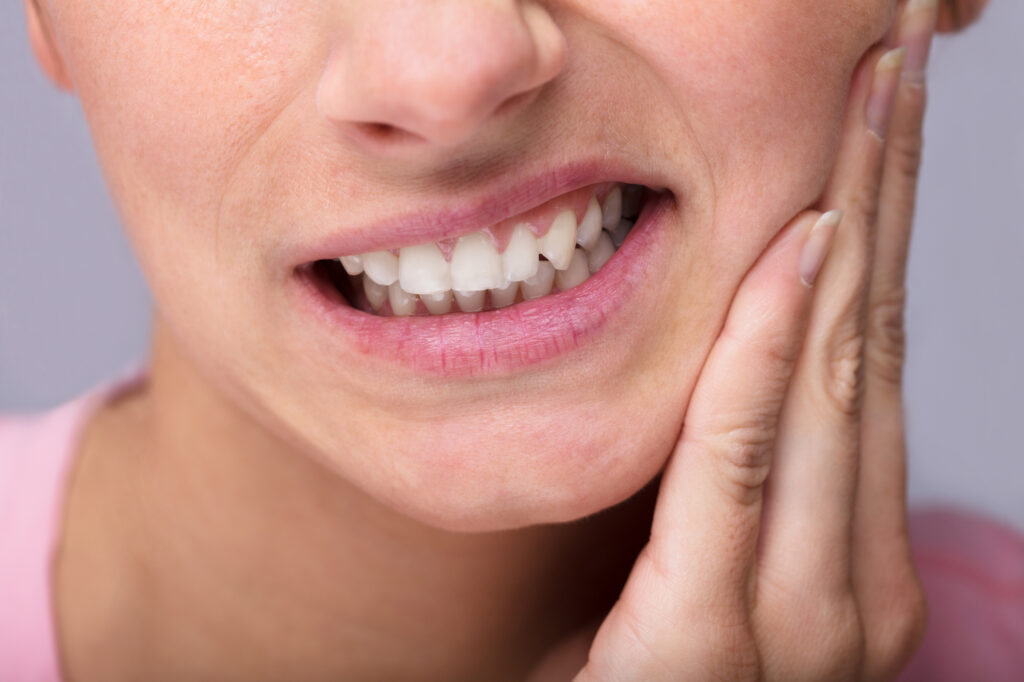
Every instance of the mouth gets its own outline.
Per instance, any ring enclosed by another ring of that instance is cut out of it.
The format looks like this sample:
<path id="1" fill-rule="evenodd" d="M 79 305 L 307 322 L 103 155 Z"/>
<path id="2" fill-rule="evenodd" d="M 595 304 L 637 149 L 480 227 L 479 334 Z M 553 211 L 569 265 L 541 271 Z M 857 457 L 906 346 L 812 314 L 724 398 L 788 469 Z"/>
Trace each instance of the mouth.
<path id="1" fill-rule="evenodd" d="M 576 186 L 514 215 L 475 225 L 463 220 L 454 228 L 439 223 L 431 240 L 428 229 L 366 231 L 334 255 L 306 262 L 295 269 L 304 306 L 316 317 L 327 344 L 337 347 L 337 355 L 350 358 L 353 351 L 376 362 L 407 367 L 417 373 L 449 376 L 508 373 L 576 349 L 615 320 L 635 316 L 614 314 L 626 308 L 636 315 L 651 315 L 659 286 L 649 275 L 667 268 L 670 255 L 664 245 L 667 219 L 676 202 L 670 191 L 633 183 L 598 180 Z M 636 335 L 638 324 L 621 328 L 624 335 Z M 403 235 L 416 235 L 405 244 L 394 242 Z"/>
<path id="2" fill-rule="evenodd" d="M 569 290 L 582 284 L 606 265 L 632 230 L 641 211 L 655 193 L 639 184 L 603 183 L 564 194 L 532 210 L 465 235 L 413 245 L 318 260 L 312 264 L 312 275 L 333 286 L 346 304 L 365 313 L 383 317 L 441 315 L 487 312 Z"/>

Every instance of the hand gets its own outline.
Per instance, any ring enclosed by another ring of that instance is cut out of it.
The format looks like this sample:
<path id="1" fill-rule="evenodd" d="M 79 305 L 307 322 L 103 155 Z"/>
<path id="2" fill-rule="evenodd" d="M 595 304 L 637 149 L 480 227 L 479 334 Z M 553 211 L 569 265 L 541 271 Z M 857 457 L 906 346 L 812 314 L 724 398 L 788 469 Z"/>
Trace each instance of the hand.
<path id="1" fill-rule="evenodd" d="M 906 525 L 904 428 L 902 410 L 903 323 L 905 268 L 919 165 L 925 97 L 923 71 L 937 15 L 936 3 L 910 2 L 889 42 L 866 55 L 854 77 L 838 159 L 819 206 L 831 212 L 805 211 L 781 231 L 742 283 L 692 396 L 679 441 L 663 475 L 649 542 L 638 558 L 620 597 L 596 633 L 583 670 L 566 664 L 569 648 L 546 662 L 532 679 L 565 679 L 578 669 L 577 682 L 612 682 L 672 680 L 878 680 L 894 678 L 911 656 L 924 631 L 925 604 L 910 556 Z M 800 281 L 812 279 L 832 240 L 836 243 L 812 290 Z M 590 634 L 581 632 L 574 642 L 583 651 Z"/>

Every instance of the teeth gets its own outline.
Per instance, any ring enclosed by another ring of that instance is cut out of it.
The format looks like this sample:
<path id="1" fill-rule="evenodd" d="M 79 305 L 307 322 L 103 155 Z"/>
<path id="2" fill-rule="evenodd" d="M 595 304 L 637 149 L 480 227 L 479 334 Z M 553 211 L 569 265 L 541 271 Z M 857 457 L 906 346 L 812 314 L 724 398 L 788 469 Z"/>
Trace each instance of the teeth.
<path id="1" fill-rule="evenodd" d="M 395 316 L 406 316 L 411 315 L 415 312 L 417 300 L 416 296 L 405 291 L 397 281 L 388 287 L 388 298 L 391 306 L 392 312 Z"/>
<path id="2" fill-rule="evenodd" d="M 363 265 L 361 256 L 357 255 L 350 256 L 345 256 L 338 258 L 341 264 L 349 275 L 360 275 L 363 271 Z"/>
<path id="3" fill-rule="evenodd" d="M 447 314 L 451 310 L 453 298 L 451 290 L 447 290 L 432 294 L 425 294 L 420 297 L 428 311 L 432 314 L 436 315 Z"/>
<path id="4" fill-rule="evenodd" d="M 602 211 L 595 197 L 591 197 L 588 207 L 583 219 L 579 222 L 578 232 L 576 241 L 583 249 L 588 250 L 592 249 L 597 243 L 602 230 Z"/>
<path id="5" fill-rule="evenodd" d="M 451 287 L 457 291 L 470 292 L 502 287 L 505 283 L 502 260 L 489 237 L 480 231 L 460 238 L 457 243 L 451 257 Z"/>
<path id="6" fill-rule="evenodd" d="M 366 254 L 362 256 L 362 262 L 366 275 L 375 282 L 384 286 L 389 286 L 398 280 L 398 260 L 394 255 L 387 251 L 377 251 Z"/>
<path id="7" fill-rule="evenodd" d="M 622 193 L 619 186 L 615 186 L 609 193 L 605 199 L 602 209 L 603 217 L 603 227 L 607 230 L 614 230 L 619 223 L 622 213 Z"/>
<path id="8" fill-rule="evenodd" d="M 588 254 L 588 270 L 592 274 L 598 271 L 611 257 L 615 251 L 615 247 L 610 236 L 606 232 L 602 231 L 597 244 Z"/>
<path id="9" fill-rule="evenodd" d="M 521 283 L 521 288 L 524 300 L 529 300 L 544 296 L 550 293 L 554 281 L 555 273 L 555 269 L 550 261 L 541 261 L 539 265 L 537 273 L 532 277 L 526 280 Z"/>
<path id="10" fill-rule="evenodd" d="M 374 311 L 379 311 L 383 305 L 384 301 L 388 299 L 388 287 L 379 284 L 370 279 L 369 276 L 364 274 L 363 278 L 363 288 L 367 299 Z"/>
<path id="11" fill-rule="evenodd" d="M 568 268 L 556 272 L 556 283 L 560 290 L 565 291 L 581 284 L 589 278 L 590 274 L 588 267 L 586 252 L 581 249 L 575 249 Z"/>
<path id="12" fill-rule="evenodd" d="M 466 292 L 455 290 L 454 295 L 456 301 L 461 311 L 469 313 L 482 311 L 484 305 L 485 291 L 474 291 Z"/>
<path id="13" fill-rule="evenodd" d="M 514 230 L 507 246 L 502 255 L 504 275 L 504 280 L 511 282 L 517 282 L 522 281 L 532 276 L 536 273 L 538 265 L 538 248 L 536 238 L 525 225 L 517 225 Z"/>
<path id="14" fill-rule="evenodd" d="M 519 282 L 511 282 L 503 288 L 498 288 L 490 289 L 490 294 L 491 306 L 496 309 L 506 307 L 513 304 L 517 295 L 519 286 Z"/>
<path id="15" fill-rule="evenodd" d="M 612 234 L 612 241 L 615 248 L 619 248 L 632 228 L 633 226 L 633 222 L 622 218 Z"/>
<path id="16" fill-rule="evenodd" d="M 555 269 L 561 270 L 567 268 L 570 262 L 575 248 L 577 227 L 575 213 L 570 209 L 559 214 L 552 223 L 547 233 L 538 240 L 538 246 L 541 254 L 551 262 Z"/>
<path id="17" fill-rule="evenodd" d="M 512 306 L 519 300 L 528 300 L 577 287 L 604 266 L 627 237 L 635 222 L 643 201 L 644 187 L 628 185 L 614 185 L 601 202 L 592 193 L 579 223 L 575 208 L 558 213 L 542 237 L 535 237 L 532 223 L 517 223 L 509 236 L 507 223 L 463 236 L 452 242 L 428 243 L 337 258 L 357 290 L 361 282 L 366 300 L 373 311 L 380 312 L 387 300 L 392 315 L 407 316 L 422 312 L 419 301 L 431 315 L 442 315 L 457 310 L 472 313 Z M 495 241 L 509 240 L 502 254 L 496 250 Z"/>
<path id="18" fill-rule="evenodd" d="M 399 255 L 398 266 L 398 276 L 402 289 L 413 294 L 431 294 L 446 291 L 452 287 L 449 265 L 437 245 L 432 243 L 402 248 Z"/>

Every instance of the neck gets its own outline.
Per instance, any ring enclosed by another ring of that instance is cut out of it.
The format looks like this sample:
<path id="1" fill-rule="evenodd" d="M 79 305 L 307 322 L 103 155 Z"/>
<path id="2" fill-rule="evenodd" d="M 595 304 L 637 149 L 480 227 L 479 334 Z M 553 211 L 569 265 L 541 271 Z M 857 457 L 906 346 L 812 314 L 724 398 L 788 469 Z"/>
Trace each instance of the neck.
<path id="1" fill-rule="evenodd" d="M 485 533 L 455 533 L 424 525 L 383 505 L 265 430 L 212 388 L 176 348 L 158 322 L 149 380 L 137 393 L 107 407 L 90 423 L 72 481 L 57 575 L 58 617 L 65 665 L 70 680 L 163 679 L 522 679 L 550 647 L 609 610 L 649 529 L 654 486 L 621 505 L 581 521 Z"/>

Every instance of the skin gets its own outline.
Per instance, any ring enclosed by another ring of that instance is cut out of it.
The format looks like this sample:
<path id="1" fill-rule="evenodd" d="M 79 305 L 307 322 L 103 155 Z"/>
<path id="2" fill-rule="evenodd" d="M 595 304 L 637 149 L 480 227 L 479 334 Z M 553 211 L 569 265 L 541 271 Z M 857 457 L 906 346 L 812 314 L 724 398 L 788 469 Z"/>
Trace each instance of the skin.
<path id="1" fill-rule="evenodd" d="M 156 301 L 149 379 L 144 386 L 101 410 L 88 426 L 72 480 L 55 582 L 61 659 L 69 679 L 521 679 L 531 668 L 547 680 L 582 667 L 594 627 L 571 634 L 613 608 L 592 647 L 583 679 L 623 679 L 616 670 L 649 671 L 649 680 L 730 668 L 786 680 L 842 671 L 843 676 L 885 677 L 907 660 L 924 618 L 903 529 L 899 347 L 866 343 L 872 310 L 896 311 L 912 205 L 924 88 L 916 81 L 899 86 L 894 120 L 896 153 L 863 125 L 881 43 L 900 43 L 896 0 L 689 3 L 485 2 L 158 2 L 43 0 L 26 4 L 34 48 L 44 71 L 80 98 L 104 172 Z M 291 248 L 395 214 L 498 188 L 509 174 L 601 154 L 645 165 L 678 199 L 668 251 L 654 277 L 659 309 L 627 311 L 599 340 L 544 365 L 487 379 L 428 379 L 351 352 L 327 356 L 287 297 Z M 898 453 L 858 472 L 859 447 L 811 470 L 780 454 L 763 511 L 764 453 L 726 438 L 754 427 L 789 447 L 816 417 L 824 443 L 863 443 L 864 452 Z M 847 259 L 824 270 L 815 305 L 794 274 L 813 215 L 807 208 L 849 210 L 836 247 Z M 813 615 L 836 635 L 819 660 L 802 660 L 789 589 L 809 581 L 837 610 Z M 759 580 L 782 586 L 758 608 L 743 596 Z M 721 613 L 664 595 L 723 595 Z M 791 361 L 765 369 L 754 349 L 771 346 Z M 872 235 L 891 224 L 881 250 L 885 266 L 873 271 Z M 898 415 L 880 430 L 859 434 L 864 416 Z M 865 356 L 888 390 L 859 384 Z M 824 551 L 797 567 L 784 558 L 809 545 Z M 800 490 L 834 490 L 834 507 Z M 742 612 L 742 637 L 719 627 Z M 739 452 L 744 466 L 703 466 Z M 767 518 L 759 558 L 752 559 L 763 512 Z M 694 623 L 684 643 L 669 624 Z M 781 401 L 792 380 L 805 397 Z M 713 497 L 734 485 L 753 495 Z M 808 534 L 798 521 L 822 516 Z M 878 551 L 853 553 L 856 540 Z"/>

